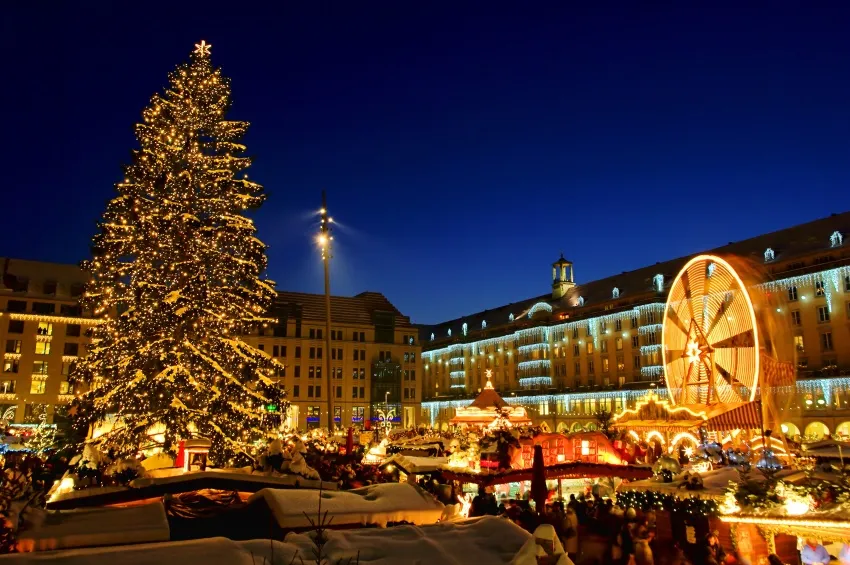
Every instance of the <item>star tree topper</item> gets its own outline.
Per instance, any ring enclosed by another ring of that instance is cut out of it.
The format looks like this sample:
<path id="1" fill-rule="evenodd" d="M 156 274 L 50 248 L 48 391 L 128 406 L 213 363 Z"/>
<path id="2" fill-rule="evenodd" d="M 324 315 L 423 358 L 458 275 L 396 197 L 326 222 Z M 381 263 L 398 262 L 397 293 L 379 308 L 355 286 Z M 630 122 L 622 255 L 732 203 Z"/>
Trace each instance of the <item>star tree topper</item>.
<path id="1" fill-rule="evenodd" d="M 203 39 L 199 44 L 195 44 L 195 49 L 194 53 L 202 57 L 210 55 L 211 44 L 207 44 Z"/>

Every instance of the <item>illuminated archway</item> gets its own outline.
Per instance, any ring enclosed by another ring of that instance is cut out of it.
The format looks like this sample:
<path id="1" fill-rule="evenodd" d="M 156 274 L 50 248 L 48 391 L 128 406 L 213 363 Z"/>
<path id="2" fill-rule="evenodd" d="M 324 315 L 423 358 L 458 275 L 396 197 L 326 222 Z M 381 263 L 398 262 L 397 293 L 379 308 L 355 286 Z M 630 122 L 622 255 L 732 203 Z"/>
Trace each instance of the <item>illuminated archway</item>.
<path id="1" fill-rule="evenodd" d="M 791 422 L 785 422 L 781 424 L 781 429 L 782 433 L 789 437 L 802 436 L 799 427 L 795 424 Z"/>
<path id="2" fill-rule="evenodd" d="M 589 422 L 584 426 L 584 430 L 587 431 L 596 431 L 598 426 L 595 422 Z"/>
<path id="3" fill-rule="evenodd" d="M 830 434 L 829 428 L 824 423 L 817 421 L 809 423 L 805 428 L 804 435 L 805 438 L 813 440 L 819 440 L 829 438 Z"/>
<path id="4" fill-rule="evenodd" d="M 664 436 L 660 432 L 656 430 L 652 430 L 646 434 L 646 440 L 649 444 L 653 439 L 657 439 L 659 443 L 663 446 L 666 442 Z"/>
<path id="5" fill-rule="evenodd" d="M 569 431 L 569 428 L 566 422 L 559 422 L 557 426 L 557 432 L 560 433 L 564 433 Z"/>
<path id="6" fill-rule="evenodd" d="M 840 436 L 842 439 L 847 438 L 850 434 L 850 421 L 845 421 L 838 425 L 835 430 L 836 435 Z"/>
<path id="7" fill-rule="evenodd" d="M 572 432 L 578 432 L 582 431 L 582 424 L 579 422 L 573 422 L 570 428 L 571 433 Z"/>

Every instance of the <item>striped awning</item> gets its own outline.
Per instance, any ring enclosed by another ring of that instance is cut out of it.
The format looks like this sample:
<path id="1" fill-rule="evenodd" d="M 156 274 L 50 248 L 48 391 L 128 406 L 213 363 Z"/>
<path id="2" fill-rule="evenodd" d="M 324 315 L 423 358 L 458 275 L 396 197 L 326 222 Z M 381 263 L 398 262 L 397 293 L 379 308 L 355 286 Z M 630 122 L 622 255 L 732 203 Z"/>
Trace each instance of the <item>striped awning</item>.
<path id="1" fill-rule="evenodd" d="M 719 431 L 731 431 L 739 429 L 762 429 L 762 413 L 761 404 L 758 400 L 742 404 L 717 413 L 710 416 L 705 423 L 705 427 L 710 430 Z"/>

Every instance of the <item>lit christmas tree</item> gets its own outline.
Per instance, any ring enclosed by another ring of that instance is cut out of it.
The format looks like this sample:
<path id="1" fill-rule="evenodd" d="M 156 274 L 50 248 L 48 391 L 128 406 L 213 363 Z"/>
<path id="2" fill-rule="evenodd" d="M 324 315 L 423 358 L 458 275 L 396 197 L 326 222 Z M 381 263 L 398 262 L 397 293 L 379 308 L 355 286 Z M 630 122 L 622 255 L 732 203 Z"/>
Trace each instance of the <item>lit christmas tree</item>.
<path id="1" fill-rule="evenodd" d="M 174 455 L 181 440 L 199 436 L 211 440 L 210 459 L 214 465 L 241 464 L 248 460 L 251 442 L 264 438 L 286 406 L 284 390 L 271 379 L 280 367 L 272 358 L 242 341 L 239 336 L 273 321 L 264 317 L 276 295 L 273 282 L 259 278 L 266 268 L 265 246 L 255 235 L 255 225 L 243 212 L 256 208 L 266 199 L 261 185 L 235 176 L 251 164 L 240 141 L 249 123 L 224 119 L 230 104 L 230 83 L 210 62 L 210 45 L 200 42 L 189 61 L 170 73 L 168 90 L 153 96 L 135 133 L 140 145 L 117 188 L 118 195 L 109 202 L 93 243 L 93 259 L 82 264 L 92 277 L 83 299 L 83 306 L 106 320 L 94 328 L 89 354 L 74 365 L 71 381 L 88 385 L 91 389 L 76 400 L 72 409 L 76 429 L 84 434 L 109 416 L 116 416 L 117 425 L 90 443 L 117 456 L 134 456 L 140 448 L 159 446 Z"/>

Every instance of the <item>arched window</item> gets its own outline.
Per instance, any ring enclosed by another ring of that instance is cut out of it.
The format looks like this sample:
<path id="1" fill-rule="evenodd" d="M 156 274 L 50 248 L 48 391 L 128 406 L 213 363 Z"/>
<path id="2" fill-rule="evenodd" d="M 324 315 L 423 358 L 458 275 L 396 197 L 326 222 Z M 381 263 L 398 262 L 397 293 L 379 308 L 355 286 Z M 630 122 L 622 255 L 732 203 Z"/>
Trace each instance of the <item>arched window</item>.
<path id="1" fill-rule="evenodd" d="M 509 317 L 509 321 L 512 322 L 514 321 L 514 314 L 512 313 L 510 313 L 508 319 Z"/>
<path id="2" fill-rule="evenodd" d="M 612 291 L 612 298 L 615 299 L 619 298 L 620 294 L 620 292 L 619 288 L 615 287 L 614 287 Z"/>
<path id="3" fill-rule="evenodd" d="M 486 320 L 482 320 L 481 327 L 482 329 L 486 329 L 487 325 L 487 324 Z"/>
<path id="4" fill-rule="evenodd" d="M 831 247 L 840 247 L 843 243 L 843 235 L 839 231 L 835 231 L 830 237 L 830 241 Z"/>
<path id="5" fill-rule="evenodd" d="M 664 278 L 663 274 L 658 273 L 653 278 L 653 285 L 654 289 L 658 292 L 663 292 L 664 286 Z"/>
<path id="6" fill-rule="evenodd" d="M 764 259 L 765 263 L 773 261 L 775 258 L 775 253 L 773 249 L 769 247 L 764 252 Z"/>
<path id="7" fill-rule="evenodd" d="M 468 333 L 468 327 L 467 323 L 464 322 L 462 325 L 462 333 L 465 337 Z"/>
<path id="8" fill-rule="evenodd" d="M 579 307 L 583 307 L 585 302 L 583 296 L 579 296 L 577 302 L 577 306 Z"/>

